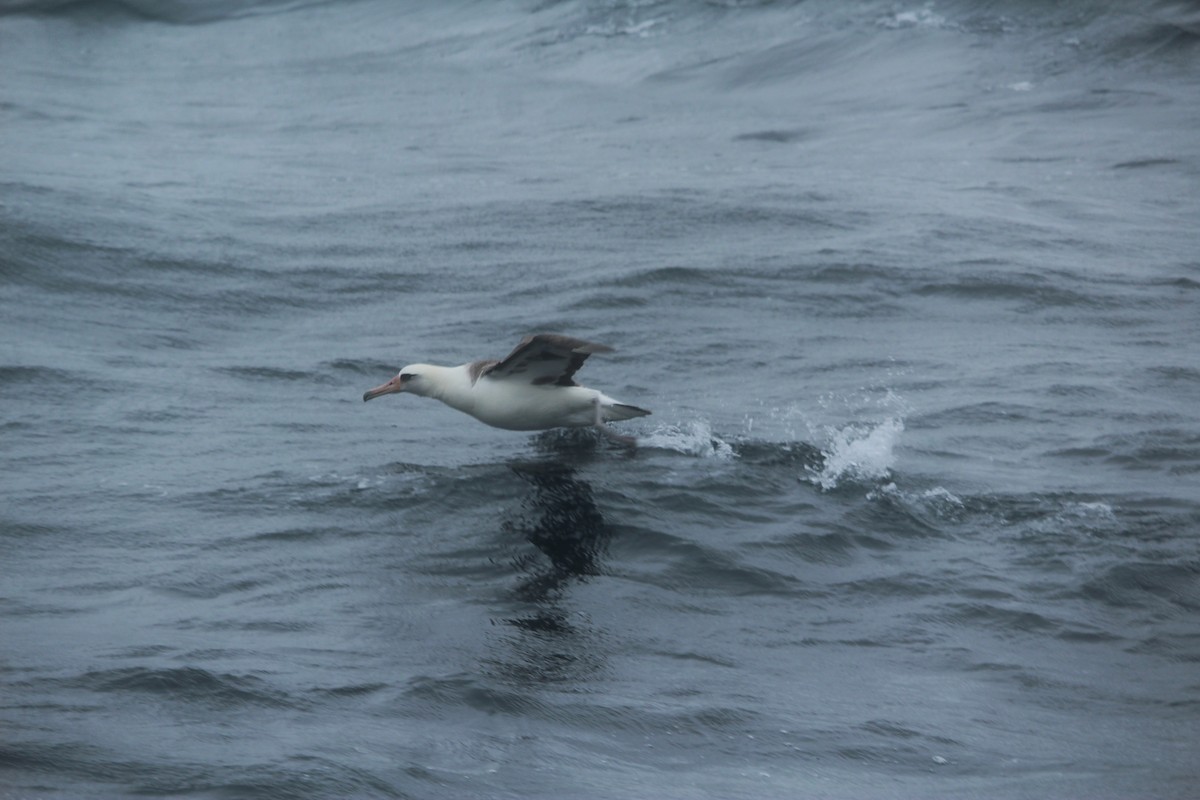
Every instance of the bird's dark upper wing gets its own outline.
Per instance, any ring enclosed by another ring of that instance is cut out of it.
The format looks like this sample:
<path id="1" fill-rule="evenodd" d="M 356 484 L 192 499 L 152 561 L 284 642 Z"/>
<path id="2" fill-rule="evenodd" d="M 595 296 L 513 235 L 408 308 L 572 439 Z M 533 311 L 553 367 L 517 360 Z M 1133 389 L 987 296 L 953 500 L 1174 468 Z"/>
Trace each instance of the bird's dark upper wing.
<path id="1" fill-rule="evenodd" d="M 510 354 L 501 361 L 483 365 L 478 376 L 494 380 L 520 380 L 536 385 L 575 386 L 573 376 L 591 353 L 612 352 L 611 347 L 557 334 L 536 334 L 525 337 Z"/>

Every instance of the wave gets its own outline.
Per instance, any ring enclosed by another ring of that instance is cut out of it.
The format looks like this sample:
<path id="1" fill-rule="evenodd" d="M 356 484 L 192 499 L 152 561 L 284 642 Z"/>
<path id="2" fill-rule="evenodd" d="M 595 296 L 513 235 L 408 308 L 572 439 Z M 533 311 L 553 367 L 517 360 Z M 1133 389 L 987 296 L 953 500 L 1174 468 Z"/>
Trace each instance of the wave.
<path id="1" fill-rule="evenodd" d="M 1056 449 L 1050 452 L 1051 456 L 1084 461 L 1100 461 L 1133 471 L 1159 471 L 1173 475 L 1200 474 L 1200 436 L 1184 429 L 1173 429 L 1169 428 L 1101 435 L 1087 445 Z"/>
<path id="2" fill-rule="evenodd" d="M 1096 51 L 1111 59 L 1192 50 L 1200 40 L 1200 12 L 1192 1 L 1160 0 L 1131 8 L 1118 0 L 1080 0 L 1051 4 L 1033 4 L 1020 0 L 945 0 L 934 7 L 920 2 L 900 3 L 884 0 L 852 4 L 793 0 L 696 3 L 686 0 L 646 3 L 627 0 L 575 0 L 527 5 L 497 4 L 488 9 L 472 3 L 405 4 L 364 0 L 346 4 L 330 0 L 0 0 L 0 14 L 64 15 L 86 20 L 141 20 L 180 25 L 193 25 L 318 9 L 340 13 L 350 7 L 346 16 L 372 20 L 371 25 L 385 25 L 400 16 L 430 23 L 411 40 L 418 25 L 407 25 L 406 43 L 419 46 L 455 40 L 459 46 L 534 52 L 560 51 L 575 59 L 605 47 L 627 51 L 624 42 L 726 41 L 726 45 L 699 58 L 687 51 L 674 65 L 648 59 L 640 71 L 630 53 L 624 51 L 620 73 L 671 80 L 714 71 L 742 86 L 802 75 L 829 61 L 855 62 L 864 58 L 862 31 L 896 39 L 915 34 L 982 37 L 989 39 L 1048 36 L 1080 58 Z M 740 26 L 763 21 L 777 43 L 779 31 L 799 30 L 791 43 L 745 49 Z"/>
<path id="3" fill-rule="evenodd" d="M 94 17 L 127 17 L 176 24 L 196 24 L 256 15 L 287 12 L 310 6 L 325 4 L 329 0 L 0 0 L 0 13 L 55 14 L 88 15 Z"/>
<path id="4" fill-rule="evenodd" d="M 1174 564 L 1145 561 L 1113 565 L 1085 583 L 1083 589 L 1086 595 L 1113 607 L 1147 609 L 1169 613 L 1176 608 L 1192 612 L 1200 611 L 1200 562 L 1194 561 Z"/>
<path id="5" fill-rule="evenodd" d="M 214 673 L 207 670 L 193 667 L 162 668 L 132 667 L 92 672 L 64 682 L 69 687 L 77 687 L 99 692 L 138 692 L 169 695 L 173 700 L 185 700 L 223 707 L 243 706 L 249 704 L 276 707 L 291 707 L 295 702 L 256 677 Z"/>
<path id="6" fill-rule="evenodd" d="M 697 419 L 680 424 L 671 424 L 658 427 L 649 434 L 639 439 L 639 445 L 644 448 L 668 450 L 694 456 L 724 460 L 733 459 L 736 455 L 734 446 L 729 442 L 715 435 L 709 422 Z"/>

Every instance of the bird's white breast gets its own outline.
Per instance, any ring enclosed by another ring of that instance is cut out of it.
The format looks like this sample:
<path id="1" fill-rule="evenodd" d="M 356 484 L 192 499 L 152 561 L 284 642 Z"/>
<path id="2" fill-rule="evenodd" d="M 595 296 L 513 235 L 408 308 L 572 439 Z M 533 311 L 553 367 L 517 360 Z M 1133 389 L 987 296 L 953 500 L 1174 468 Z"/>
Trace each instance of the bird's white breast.
<path id="1" fill-rule="evenodd" d="M 587 426 L 595 423 L 595 405 L 601 393 L 584 387 L 535 386 L 525 382 L 510 380 L 493 380 L 483 377 L 470 388 L 469 407 L 460 407 L 446 399 L 448 403 L 460 408 L 486 424 L 512 430 L 539 430 L 557 427 Z"/>

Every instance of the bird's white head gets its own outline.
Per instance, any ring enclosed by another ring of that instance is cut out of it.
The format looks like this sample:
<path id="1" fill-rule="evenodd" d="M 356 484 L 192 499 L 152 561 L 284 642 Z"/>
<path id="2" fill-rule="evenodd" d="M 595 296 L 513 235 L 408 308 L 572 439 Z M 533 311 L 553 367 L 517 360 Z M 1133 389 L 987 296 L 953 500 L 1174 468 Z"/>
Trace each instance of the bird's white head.
<path id="1" fill-rule="evenodd" d="M 396 376 L 387 382 L 364 393 L 363 398 L 364 402 L 386 394 L 406 392 L 425 396 L 429 391 L 428 370 L 430 369 L 429 365 L 415 364 L 403 368 Z"/>

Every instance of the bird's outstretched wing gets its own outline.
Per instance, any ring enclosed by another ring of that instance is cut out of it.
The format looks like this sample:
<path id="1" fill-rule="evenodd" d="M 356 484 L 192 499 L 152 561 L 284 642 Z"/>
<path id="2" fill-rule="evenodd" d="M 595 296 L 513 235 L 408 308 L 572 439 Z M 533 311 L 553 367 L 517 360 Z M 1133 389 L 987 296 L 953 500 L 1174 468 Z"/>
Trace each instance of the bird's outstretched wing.
<path id="1" fill-rule="evenodd" d="M 510 354 L 500 361 L 478 362 L 472 370 L 476 380 L 483 378 L 491 380 L 517 380 L 537 385 L 576 386 L 573 376 L 590 354 L 613 351 L 611 347 L 557 334 L 536 334 L 525 337 Z"/>

